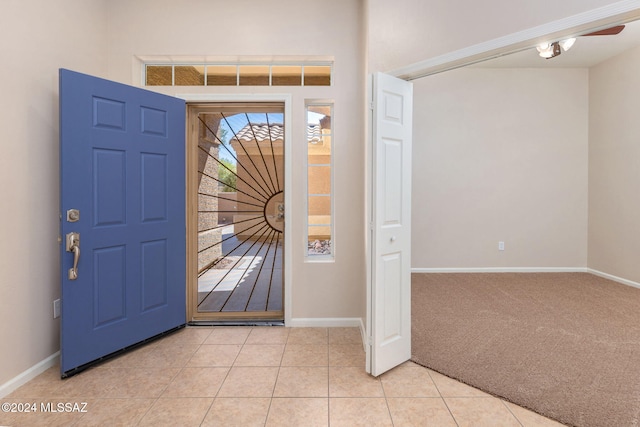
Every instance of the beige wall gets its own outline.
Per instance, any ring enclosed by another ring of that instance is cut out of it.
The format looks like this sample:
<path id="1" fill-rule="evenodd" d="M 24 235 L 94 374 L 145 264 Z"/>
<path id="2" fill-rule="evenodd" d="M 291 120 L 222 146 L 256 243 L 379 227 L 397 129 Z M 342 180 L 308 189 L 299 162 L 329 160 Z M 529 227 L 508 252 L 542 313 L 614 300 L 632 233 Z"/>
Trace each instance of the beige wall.
<path id="1" fill-rule="evenodd" d="M 106 10 L 103 0 L 62 0 L 56 1 L 2 1 L 2 23 L 0 27 L 0 55 L 3 59 L 0 74 L 3 95 L 0 99 L 2 145 L 3 153 L 0 157 L 0 181 L 2 185 L 2 205 L 0 221 L 3 225 L 0 243 L 0 355 L 0 386 L 59 350 L 59 319 L 53 319 L 52 301 L 60 296 L 59 246 L 57 241 L 59 233 L 58 146 L 58 68 L 63 67 L 100 76 L 106 75 Z"/>
<path id="2" fill-rule="evenodd" d="M 587 252 L 588 74 L 587 69 L 487 69 L 465 68 L 414 81 L 413 209 L 412 268 L 563 267 L 586 267 Z M 498 251 L 498 241 L 505 241 L 505 251 Z"/>
<path id="3" fill-rule="evenodd" d="M 365 318 L 364 199 L 364 132 L 365 50 L 363 44 L 363 9 L 361 0 L 329 0 L 321 3 L 281 0 L 277 2 L 249 1 L 198 0 L 187 2 L 160 0 L 112 0 L 108 2 L 109 36 L 109 78 L 136 86 L 140 81 L 140 69 L 134 55 L 160 55 L 229 56 L 264 56 L 299 55 L 334 56 L 334 86 L 298 88 L 283 87 L 197 88 L 156 89 L 168 93 L 288 93 L 292 95 L 293 181 L 292 188 L 293 206 L 285 207 L 291 215 L 293 231 L 292 296 L 293 318 Z M 305 214 L 304 210 L 306 149 L 305 99 L 330 99 L 335 101 L 334 144 L 336 182 L 350 184 L 335 186 L 335 242 L 336 260 L 332 263 L 305 263 L 306 243 L 304 239 Z"/>
<path id="4" fill-rule="evenodd" d="M 640 199 L 639 195 L 640 181 L 640 121 L 637 116 L 640 109 L 640 48 L 636 48 L 590 69 L 589 87 L 590 94 L 589 161 L 589 247 L 588 262 L 589 268 L 640 283 L 640 263 L 638 259 L 640 252 Z"/>
<path id="5" fill-rule="evenodd" d="M 487 0 L 472 2 L 466 2 L 446 0 L 368 0 L 369 63 L 370 71 L 387 71 L 530 28 L 618 2 L 618 0 L 521 1 L 503 0 Z"/>

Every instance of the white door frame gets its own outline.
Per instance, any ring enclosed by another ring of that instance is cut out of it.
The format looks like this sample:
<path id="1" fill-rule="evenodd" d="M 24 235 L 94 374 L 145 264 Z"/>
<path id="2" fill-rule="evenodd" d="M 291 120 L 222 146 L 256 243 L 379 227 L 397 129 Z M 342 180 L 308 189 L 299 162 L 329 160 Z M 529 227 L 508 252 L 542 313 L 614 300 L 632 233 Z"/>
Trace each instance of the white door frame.
<path id="1" fill-rule="evenodd" d="M 175 94 L 176 97 L 183 99 L 188 103 L 225 102 L 240 102 L 244 103 L 267 102 L 284 102 L 284 123 L 285 129 L 284 152 L 284 192 L 285 206 L 293 206 L 292 182 L 292 94 Z M 284 278 L 284 318 L 285 326 L 290 325 L 292 318 L 292 241 L 292 209 L 285 209 L 284 245 L 284 264 L 283 268 Z"/>

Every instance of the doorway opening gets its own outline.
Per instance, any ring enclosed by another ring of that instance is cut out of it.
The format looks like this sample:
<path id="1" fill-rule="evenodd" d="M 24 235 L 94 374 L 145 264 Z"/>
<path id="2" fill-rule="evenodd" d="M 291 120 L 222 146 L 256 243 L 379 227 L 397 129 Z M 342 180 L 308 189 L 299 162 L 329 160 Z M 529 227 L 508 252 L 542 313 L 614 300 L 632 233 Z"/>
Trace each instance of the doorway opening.
<path id="1" fill-rule="evenodd" d="M 188 278 L 189 320 L 195 322 L 282 322 L 284 318 L 284 283 L 283 270 L 285 201 L 284 194 L 284 103 L 208 103 L 189 105 L 187 110 L 188 130 L 187 140 L 188 172 Z"/>

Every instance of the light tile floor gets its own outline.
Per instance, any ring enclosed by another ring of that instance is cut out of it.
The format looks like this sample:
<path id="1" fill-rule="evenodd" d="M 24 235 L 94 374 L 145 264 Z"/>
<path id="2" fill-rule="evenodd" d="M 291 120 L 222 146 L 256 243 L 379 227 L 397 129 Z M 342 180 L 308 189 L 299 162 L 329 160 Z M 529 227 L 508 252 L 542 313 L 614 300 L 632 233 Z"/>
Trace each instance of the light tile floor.
<path id="1" fill-rule="evenodd" d="M 498 399 L 425 368 L 408 362 L 377 378 L 367 375 L 364 370 L 365 358 L 359 330 L 354 328 L 214 327 L 190 327 L 65 380 L 59 380 L 58 367 L 51 368 L 0 401 L 14 407 L 34 404 L 37 412 L 25 413 L 0 412 L 0 426 L 305 426 L 436 426 L 517 426 L 524 427 L 561 425 L 529 411 Z M 58 409 L 58 403 L 69 403 L 67 408 L 86 412 L 42 412 L 42 405 Z"/>

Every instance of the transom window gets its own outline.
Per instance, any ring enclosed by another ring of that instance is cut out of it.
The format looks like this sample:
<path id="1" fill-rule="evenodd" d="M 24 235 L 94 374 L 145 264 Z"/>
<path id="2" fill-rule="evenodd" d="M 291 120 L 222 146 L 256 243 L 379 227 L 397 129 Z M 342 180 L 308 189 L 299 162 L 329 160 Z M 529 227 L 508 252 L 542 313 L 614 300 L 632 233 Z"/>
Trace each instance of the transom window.
<path id="1" fill-rule="evenodd" d="M 172 64 L 149 64 L 144 65 L 144 86 L 331 86 L 332 78 L 332 63 L 290 63 L 282 64 L 260 63 L 236 63 L 232 64 L 206 63 Z"/>

